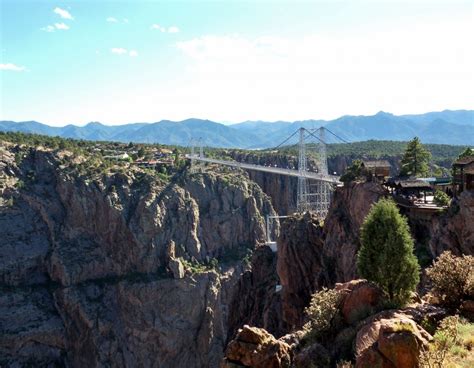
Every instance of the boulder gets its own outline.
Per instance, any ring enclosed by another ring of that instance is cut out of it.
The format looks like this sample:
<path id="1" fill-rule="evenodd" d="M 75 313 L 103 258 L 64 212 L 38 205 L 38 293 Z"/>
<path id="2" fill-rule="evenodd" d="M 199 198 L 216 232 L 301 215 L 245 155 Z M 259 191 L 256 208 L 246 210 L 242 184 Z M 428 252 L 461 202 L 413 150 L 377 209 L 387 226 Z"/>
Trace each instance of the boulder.
<path id="1" fill-rule="evenodd" d="M 328 351 L 321 345 L 316 343 L 306 347 L 299 352 L 294 356 L 293 363 L 294 368 L 305 368 L 310 367 L 317 368 L 321 367 L 321 368 L 330 366 L 331 358 Z"/>
<path id="2" fill-rule="evenodd" d="M 356 368 L 388 367 L 407 368 L 419 367 L 419 356 L 422 346 L 426 346 L 432 338 L 429 334 L 407 315 L 399 311 L 385 311 L 369 318 L 363 323 L 357 334 L 355 343 L 356 357 Z"/>
<path id="3" fill-rule="evenodd" d="M 181 260 L 174 258 L 173 258 L 169 260 L 168 265 L 169 268 L 172 274 L 174 279 L 180 279 L 184 278 L 185 274 L 185 270 Z"/>
<path id="4" fill-rule="evenodd" d="M 284 342 L 277 340 L 269 333 L 265 330 L 260 328 L 244 325 L 244 327 L 238 331 L 236 338 L 229 343 L 225 352 L 225 357 L 220 368 L 229 368 L 242 366 L 256 368 L 278 368 L 289 367 L 291 362 L 290 351 L 290 346 Z"/>
<path id="5" fill-rule="evenodd" d="M 373 313 L 375 310 L 381 303 L 383 299 L 383 292 L 378 286 L 366 280 L 361 279 L 359 280 L 354 280 L 341 284 L 336 284 L 335 289 L 340 291 L 345 294 L 341 304 L 341 310 L 344 320 L 347 324 L 353 324 Z"/>
<path id="6" fill-rule="evenodd" d="M 474 320 L 474 300 L 466 300 L 462 303 L 461 308 L 461 313 L 466 317 L 471 320 Z"/>

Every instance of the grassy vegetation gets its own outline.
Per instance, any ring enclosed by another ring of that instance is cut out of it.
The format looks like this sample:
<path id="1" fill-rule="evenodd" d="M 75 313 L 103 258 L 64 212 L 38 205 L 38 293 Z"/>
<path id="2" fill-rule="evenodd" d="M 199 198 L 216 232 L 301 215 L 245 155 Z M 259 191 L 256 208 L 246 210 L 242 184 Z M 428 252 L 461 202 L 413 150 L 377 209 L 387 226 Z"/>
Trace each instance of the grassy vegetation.
<path id="1" fill-rule="evenodd" d="M 210 261 L 208 262 L 202 262 L 190 260 L 187 260 L 183 258 L 180 258 L 180 259 L 182 263 L 185 268 L 191 270 L 192 273 L 201 273 L 213 270 L 218 270 L 218 260 L 214 258 L 210 259 Z"/>
<path id="2" fill-rule="evenodd" d="M 135 159 L 139 157 L 138 152 L 145 158 L 150 158 L 150 151 L 165 147 L 157 144 L 128 144 L 115 142 L 78 140 L 14 132 L 0 132 L 0 141 L 8 142 L 14 145 L 16 165 L 20 167 L 22 163 L 31 153 L 31 148 L 42 148 L 55 154 L 63 174 L 94 180 L 102 180 L 111 175 L 116 174 L 134 173 L 138 176 L 143 173 L 157 181 L 168 182 L 186 163 L 179 154 L 183 149 L 174 147 L 174 155 L 175 167 L 161 167 L 160 171 L 148 168 L 140 167 L 131 164 L 134 160 L 117 160 L 106 157 L 117 152 L 126 152 Z M 29 183 L 34 182 L 34 172 L 25 173 L 25 180 Z M 18 189 L 22 189 L 25 183 L 21 180 L 17 185 Z"/>
<path id="3" fill-rule="evenodd" d="M 434 339 L 429 348 L 424 351 L 421 356 L 421 368 L 469 368 L 474 366 L 474 324 L 466 320 L 455 316 L 445 318 L 441 323 L 440 326 L 434 335 Z"/>

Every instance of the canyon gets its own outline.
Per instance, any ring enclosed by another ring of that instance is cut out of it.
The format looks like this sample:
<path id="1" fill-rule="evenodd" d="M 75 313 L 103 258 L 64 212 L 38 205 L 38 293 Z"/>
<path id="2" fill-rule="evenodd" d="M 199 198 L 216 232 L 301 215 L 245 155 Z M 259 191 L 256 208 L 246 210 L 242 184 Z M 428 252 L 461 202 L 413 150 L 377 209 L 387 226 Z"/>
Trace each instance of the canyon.
<path id="1" fill-rule="evenodd" d="M 94 366 L 219 367 L 229 343 L 238 335 L 244 339 L 241 329 L 245 325 L 262 328 L 280 339 L 301 327 L 304 322 L 304 309 L 315 291 L 357 278 L 355 260 L 359 245 L 359 229 L 372 204 L 388 193 L 377 183 L 353 183 L 337 189 L 327 218 L 323 224 L 311 214 L 293 215 L 282 221 L 278 230 L 278 253 L 265 246 L 265 216 L 290 211 L 294 203 L 291 179 L 266 174 L 235 171 L 208 172 L 192 174 L 185 168 L 167 181 L 138 168 L 112 169 L 97 174 L 89 156 L 62 149 L 56 150 L 1 142 L 0 168 L 4 183 L 0 213 L 0 331 L 0 366 Z M 446 249 L 458 254 L 474 254 L 474 193 L 465 191 L 449 210 L 436 216 L 430 222 L 409 219 L 421 235 L 415 242 L 433 258 Z M 284 356 L 286 345 L 276 343 Z"/>

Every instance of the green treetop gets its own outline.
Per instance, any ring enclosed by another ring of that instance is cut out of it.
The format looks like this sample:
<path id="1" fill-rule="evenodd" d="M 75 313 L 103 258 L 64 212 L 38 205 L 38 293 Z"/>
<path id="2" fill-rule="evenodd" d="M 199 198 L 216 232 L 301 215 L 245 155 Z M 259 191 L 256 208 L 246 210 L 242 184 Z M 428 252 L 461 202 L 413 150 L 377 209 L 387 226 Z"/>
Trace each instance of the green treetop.
<path id="1" fill-rule="evenodd" d="M 418 137 L 416 137 L 409 142 L 401 161 L 401 165 L 400 176 L 413 176 L 420 177 L 428 175 L 429 171 L 429 162 L 431 158 L 431 153 L 423 147 Z"/>
<path id="2" fill-rule="evenodd" d="M 381 199 L 372 207 L 361 228 L 361 247 L 357 256 L 357 268 L 360 276 L 376 283 L 385 293 L 390 301 L 402 304 L 408 300 L 411 291 L 415 290 L 419 280 L 420 267 L 414 252 L 414 244 L 406 218 L 400 214 L 396 205 L 391 199 Z"/>
<path id="3" fill-rule="evenodd" d="M 470 148 L 466 148 L 458 157 L 458 159 L 460 159 L 466 157 L 473 156 L 474 154 L 474 149 Z"/>

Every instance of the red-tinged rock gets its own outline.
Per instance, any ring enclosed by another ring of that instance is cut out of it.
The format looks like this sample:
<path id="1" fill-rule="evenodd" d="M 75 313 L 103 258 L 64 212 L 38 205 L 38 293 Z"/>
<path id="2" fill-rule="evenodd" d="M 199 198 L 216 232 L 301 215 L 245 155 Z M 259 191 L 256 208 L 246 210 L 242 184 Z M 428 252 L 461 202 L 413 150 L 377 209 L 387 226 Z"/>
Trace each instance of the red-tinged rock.
<path id="1" fill-rule="evenodd" d="M 375 349 L 367 349 L 362 355 L 358 357 L 354 368 L 397 368 L 392 362 L 388 360 L 381 354 Z"/>
<path id="2" fill-rule="evenodd" d="M 330 361 L 331 359 L 329 353 L 322 345 L 316 343 L 306 347 L 296 354 L 295 355 L 293 361 L 293 366 L 296 368 L 303 368 L 312 367 L 317 368 L 321 367 L 321 368 L 330 366 Z"/>
<path id="3" fill-rule="evenodd" d="M 422 347 L 427 345 L 432 338 L 427 332 L 413 321 L 408 315 L 398 311 L 385 311 L 369 318 L 365 321 L 357 334 L 355 345 L 356 357 L 356 368 L 381 367 L 412 368 L 419 366 L 419 355 Z"/>
<path id="4" fill-rule="evenodd" d="M 381 289 L 374 284 L 365 280 L 354 280 L 343 284 L 336 285 L 336 290 L 341 290 L 345 295 L 342 301 L 342 306 L 341 311 L 345 322 L 349 324 L 353 324 L 373 313 L 383 300 L 383 293 Z"/>
<path id="5" fill-rule="evenodd" d="M 242 366 L 252 368 L 285 368 L 289 367 L 291 362 L 290 351 L 290 346 L 282 341 L 277 340 L 269 333 L 263 329 L 246 325 L 239 330 L 234 340 L 229 343 L 225 352 L 225 358 L 221 364 L 221 368 L 229 368 Z"/>

